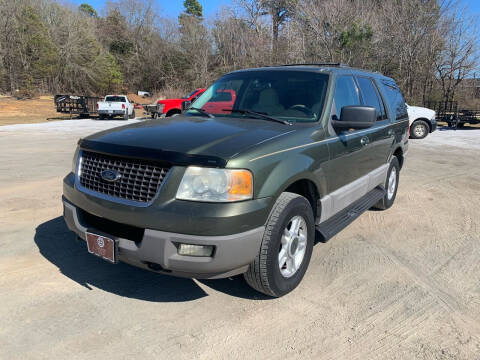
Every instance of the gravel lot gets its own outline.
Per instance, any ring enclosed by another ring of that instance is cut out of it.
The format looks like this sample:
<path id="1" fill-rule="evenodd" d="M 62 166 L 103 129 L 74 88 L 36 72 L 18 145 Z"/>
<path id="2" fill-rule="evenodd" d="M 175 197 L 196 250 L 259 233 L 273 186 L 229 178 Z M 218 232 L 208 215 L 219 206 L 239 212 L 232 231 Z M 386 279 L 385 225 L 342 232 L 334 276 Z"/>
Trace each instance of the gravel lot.
<path id="1" fill-rule="evenodd" d="M 395 206 L 387 212 L 369 211 L 329 242 L 316 244 L 307 276 L 296 291 L 281 299 L 268 299 L 252 291 L 240 278 L 206 281 L 173 278 L 143 271 L 124 264 L 112 265 L 88 254 L 84 245 L 76 241 L 64 225 L 60 200 L 63 176 L 69 171 L 75 144 L 79 137 L 105 128 L 126 124 L 122 121 L 74 120 L 39 124 L 0 126 L 0 359 L 86 359 L 135 358 L 182 359 L 243 358 L 266 359 L 286 358 L 345 359 L 480 359 L 480 130 L 437 131 L 424 140 L 411 141 L 409 156 L 401 175 L 400 186 Z"/>

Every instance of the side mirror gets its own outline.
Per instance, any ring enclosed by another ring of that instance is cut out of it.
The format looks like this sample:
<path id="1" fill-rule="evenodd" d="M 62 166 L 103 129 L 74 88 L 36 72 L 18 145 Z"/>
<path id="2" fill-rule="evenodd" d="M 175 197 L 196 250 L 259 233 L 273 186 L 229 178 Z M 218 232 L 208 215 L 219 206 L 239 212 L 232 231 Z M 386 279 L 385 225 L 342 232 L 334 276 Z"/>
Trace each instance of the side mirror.
<path id="1" fill-rule="evenodd" d="M 182 105 L 182 112 L 183 112 L 189 109 L 192 103 L 192 102 L 187 100 L 183 102 Z"/>
<path id="2" fill-rule="evenodd" d="M 374 107 L 362 106 L 346 106 L 342 108 L 341 113 L 340 120 L 332 120 L 332 126 L 336 129 L 341 130 L 356 129 L 364 129 L 372 127 L 376 123 L 377 117 L 376 110 Z"/>

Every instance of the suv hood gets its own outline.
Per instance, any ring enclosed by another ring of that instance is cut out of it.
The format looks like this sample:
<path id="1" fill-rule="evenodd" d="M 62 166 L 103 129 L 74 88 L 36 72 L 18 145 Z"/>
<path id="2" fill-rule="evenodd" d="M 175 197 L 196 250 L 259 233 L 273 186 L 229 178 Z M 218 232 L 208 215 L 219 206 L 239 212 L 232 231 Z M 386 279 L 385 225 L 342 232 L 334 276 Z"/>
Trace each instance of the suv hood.
<path id="1" fill-rule="evenodd" d="M 235 155 L 251 147 L 268 140 L 295 131 L 291 126 L 255 119 L 242 119 L 222 118 L 208 119 L 201 117 L 190 117 L 179 116 L 172 118 L 151 120 L 108 130 L 90 136 L 79 142 L 82 149 L 133 157 L 141 157 L 168 161 L 174 164 L 194 164 L 216 166 L 225 166 L 227 161 Z"/>

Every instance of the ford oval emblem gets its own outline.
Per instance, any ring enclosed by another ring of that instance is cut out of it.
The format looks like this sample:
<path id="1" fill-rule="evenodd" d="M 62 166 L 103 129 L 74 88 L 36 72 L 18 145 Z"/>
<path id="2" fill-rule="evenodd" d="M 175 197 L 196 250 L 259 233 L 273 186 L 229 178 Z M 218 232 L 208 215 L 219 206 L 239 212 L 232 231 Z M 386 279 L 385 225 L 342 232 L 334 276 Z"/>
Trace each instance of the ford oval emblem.
<path id="1" fill-rule="evenodd" d="M 105 240 L 101 237 L 98 237 L 97 241 L 97 245 L 101 248 L 103 248 L 105 244 L 104 241 Z"/>
<path id="2" fill-rule="evenodd" d="M 114 182 L 120 179 L 121 177 L 121 173 L 120 175 L 117 171 L 110 169 L 106 169 L 108 170 L 103 170 L 100 175 L 102 179 L 108 182 Z"/>

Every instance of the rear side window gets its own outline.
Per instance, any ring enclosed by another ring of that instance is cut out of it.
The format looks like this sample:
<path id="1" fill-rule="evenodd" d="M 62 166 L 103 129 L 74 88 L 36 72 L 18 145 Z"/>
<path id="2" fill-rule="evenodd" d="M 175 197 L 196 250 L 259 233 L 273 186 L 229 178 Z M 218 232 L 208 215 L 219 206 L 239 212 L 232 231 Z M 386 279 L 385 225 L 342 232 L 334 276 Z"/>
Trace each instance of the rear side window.
<path id="1" fill-rule="evenodd" d="M 379 93 L 376 87 L 370 78 L 362 77 L 358 77 L 357 79 L 362 96 L 364 105 L 374 107 L 377 113 L 377 121 L 385 120 L 387 118 L 384 105 Z"/>
<path id="2" fill-rule="evenodd" d="M 341 76 L 337 78 L 335 90 L 334 101 L 334 108 L 332 112 L 332 116 L 336 115 L 339 119 L 341 114 L 341 109 L 346 106 L 360 105 L 360 101 L 357 89 L 354 81 L 353 76 Z"/>
<path id="3" fill-rule="evenodd" d="M 401 92 L 396 83 L 392 81 L 382 80 L 381 84 L 383 88 L 383 92 L 395 117 L 396 120 L 401 120 L 408 119 L 408 114 L 406 104 Z"/>

